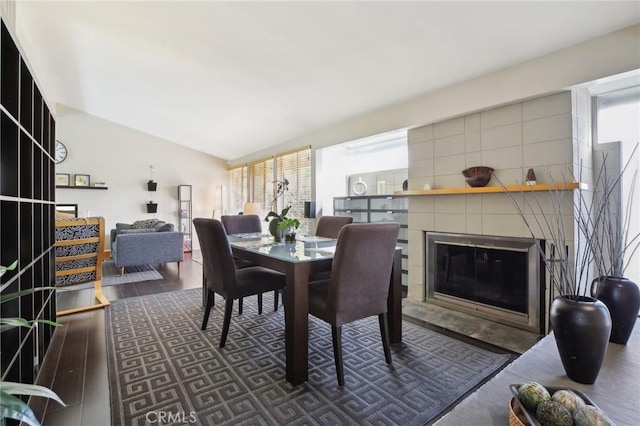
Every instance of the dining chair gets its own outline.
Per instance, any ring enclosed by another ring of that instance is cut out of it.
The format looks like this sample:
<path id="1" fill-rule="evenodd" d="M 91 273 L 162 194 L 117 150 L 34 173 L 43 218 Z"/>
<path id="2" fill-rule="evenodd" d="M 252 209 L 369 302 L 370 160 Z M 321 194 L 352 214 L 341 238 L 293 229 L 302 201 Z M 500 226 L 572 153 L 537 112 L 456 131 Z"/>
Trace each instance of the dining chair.
<path id="1" fill-rule="evenodd" d="M 226 231 L 222 223 L 215 219 L 195 218 L 193 222 L 200 244 L 203 260 L 207 290 L 203 321 L 201 329 L 205 331 L 216 292 L 225 299 L 225 305 L 223 325 L 220 347 L 224 347 L 229 329 L 234 300 L 268 291 L 283 289 L 285 285 L 285 275 L 275 271 L 259 266 L 236 268 Z"/>
<path id="2" fill-rule="evenodd" d="M 353 223 L 353 217 L 349 216 L 323 216 L 319 218 L 316 229 L 315 235 L 318 236 L 330 238 L 337 238 L 339 233 L 343 226 Z"/>
<path id="3" fill-rule="evenodd" d="M 221 221 L 225 228 L 227 235 L 233 234 L 254 233 L 262 233 L 262 225 L 259 215 L 249 214 L 247 215 L 225 215 L 221 216 Z M 243 268 L 252 266 L 256 266 L 252 262 L 234 257 L 236 268 Z M 257 295 L 258 303 L 258 312 L 262 314 L 263 297 L 262 293 Z M 278 303 L 279 293 L 277 290 L 274 294 L 274 311 L 278 311 Z M 243 300 L 241 297 L 238 302 L 238 314 L 241 315 L 243 311 Z"/>
<path id="4" fill-rule="evenodd" d="M 345 225 L 340 231 L 332 264 L 330 279 L 309 283 L 309 313 L 331 325 L 335 366 L 339 387 L 344 387 L 344 379 L 342 345 L 342 326 L 350 322 L 377 315 L 379 322 L 386 363 L 390 365 L 392 361 L 389 345 L 389 336 L 387 322 L 387 300 L 395 250 L 400 224 L 392 222 L 385 223 L 362 223 Z"/>

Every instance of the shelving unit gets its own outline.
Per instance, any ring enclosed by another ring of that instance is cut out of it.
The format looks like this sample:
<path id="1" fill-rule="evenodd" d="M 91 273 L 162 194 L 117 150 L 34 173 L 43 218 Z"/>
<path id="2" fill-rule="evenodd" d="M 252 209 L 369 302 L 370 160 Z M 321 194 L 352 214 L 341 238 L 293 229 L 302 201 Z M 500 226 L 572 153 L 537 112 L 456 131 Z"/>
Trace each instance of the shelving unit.
<path id="1" fill-rule="evenodd" d="M 192 252 L 192 185 L 178 185 L 179 221 L 179 231 L 184 232 L 184 243 L 183 247 L 185 252 Z"/>
<path id="2" fill-rule="evenodd" d="M 526 185 L 510 185 L 504 186 L 476 187 L 446 188 L 441 189 L 421 190 L 399 191 L 393 193 L 397 196 L 420 196 L 449 195 L 472 194 L 502 193 L 509 192 L 513 193 L 522 192 L 537 192 L 565 190 L 588 189 L 588 185 L 584 183 L 568 182 L 566 183 Z"/>
<path id="3" fill-rule="evenodd" d="M 55 145 L 55 122 L 9 30 L 3 20 L 0 25 L 0 234 L 0 264 L 7 266 L 17 259 L 19 263 L 16 270 L 6 272 L 1 279 L 2 284 L 9 284 L 1 293 L 5 294 L 55 285 L 54 223 L 55 219 L 55 164 L 53 156 Z M 0 341 L 1 379 L 15 382 L 34 383 L 53 334 L 53 327 L 39 322 L 35 328 L 16 328 L 3 332 Z M 1 311 L 2 317 L 20 317 L 30 320 L 55 320 L 56 305 L 54 291 L 43 290 L 3 303 Z"/>
<path id="4" fill-rule="evenodd" d="M 390 195 L 376 195 L 374 196 L 364 196 L 334 197 L 334 215 L 339 216 L 350 216 L 354 218 L 354 222 L 364 223 L 371 222 L 397 222 L 401 225 L 398 237 L 398 246 L 402 248 L 402 286 L 408 287 L 408 199 L 406 196 Z"/>

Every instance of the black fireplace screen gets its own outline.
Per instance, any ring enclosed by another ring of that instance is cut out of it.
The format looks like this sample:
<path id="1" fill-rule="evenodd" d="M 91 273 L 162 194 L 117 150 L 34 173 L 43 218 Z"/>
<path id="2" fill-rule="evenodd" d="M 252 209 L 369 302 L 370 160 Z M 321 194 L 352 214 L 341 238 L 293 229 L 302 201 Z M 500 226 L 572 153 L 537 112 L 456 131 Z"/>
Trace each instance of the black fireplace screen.
<path id="1" fill-rule="evenodd" d="M 475 246 L 467 246 L 437 242 L 435 246 L 436 266 L 434 291 L 439 293 L 516 312 L 527 313 L 528 302 L 527 287 L 527 252 Z"/>

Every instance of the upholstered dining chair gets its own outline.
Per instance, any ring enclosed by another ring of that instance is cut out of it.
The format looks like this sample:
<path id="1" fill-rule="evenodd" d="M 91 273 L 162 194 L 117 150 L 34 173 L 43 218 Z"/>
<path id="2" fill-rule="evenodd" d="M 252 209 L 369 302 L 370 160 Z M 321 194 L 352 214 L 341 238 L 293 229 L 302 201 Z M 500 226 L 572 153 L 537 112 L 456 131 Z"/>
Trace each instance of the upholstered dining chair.
<path id="1" fill-rule="evenodd" d="M 387 223 L 364 223 L 344 225 L 339 234 L 329 280 L 313 282 L 309 286 L 309 313 L 331 325 L 335 366 L 339 386 L 344 387 L 344 378 L 342 348 L 342 326 L 348 323 L 375 315 L 378 317 L 386 363 L 392 364 L 387 321 L 387 300 L 395 250 L 400 224 L 389 222 Z"/>
<path id="2" fill-rule="evenodd" d="M 337 238 L 339 233 L 343 226 L 353 223 L 353 218 L 349 216 L 323 216 L 319 218 L 316 229 L 315 235 L 318 236 L 330 238 Z"/>
<path id="3" fill-rule="evenodd" d="M 262 233 L 262 226 L 260 218 L 258 215 L 249 214 L 247 215 L 225 215 L 221 216 L 221 221 L 225 228 L 227 235 L 231 234 L 254 233 Z M 252 266 L 256 266 L 252 262 L 234 257 L 236 268 L 243 268 Z M 258 310 L 261 315 L 262 312 L 262 302 L 263 300 L 262 293 L 257 295 L 258 301 Z M 274 293 L 274 311 L 277 311 L 278 307 L 279 290 Z M 241 297 L 238 302 L 238 314 L 241 315 L 243 310 L 243 300 Z"/>
<path id="4" fill-rule="evenodd" d="M 285 285 L 285 275 L 263 267 L 257 266 L 236 269 L 234 262 L 232 252 L 224 226 L 220 221 L 214 219 L 194 218 L 193 223 L 200 243 L 206 280 L 207 293 L 202 326 L 202 331 L 206 328 L 215 293 L 221 295 L 225 300 L 225 307 L 222 333 L 219 347 L 224 347 L 228 333 L 233 305 L 233 300 L 261 293 L 267 291 L 283 289 Z"/>

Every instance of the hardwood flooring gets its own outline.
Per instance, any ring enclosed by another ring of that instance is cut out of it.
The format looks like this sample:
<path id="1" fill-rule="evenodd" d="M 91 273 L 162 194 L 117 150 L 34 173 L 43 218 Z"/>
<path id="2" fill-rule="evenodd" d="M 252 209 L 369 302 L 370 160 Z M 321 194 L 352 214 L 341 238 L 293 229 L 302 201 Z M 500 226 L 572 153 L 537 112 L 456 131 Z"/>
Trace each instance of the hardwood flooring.
<path id="1" fill-rule="evenodd" d="M 90 311 L 59 317 L 57 321 L 64 325 L 56 329 L 38 376 L 38 383 L 54 390 L 66 404 L 64 407 L 53 401 L 42 398 L 32 399 L 30 405 L 44 426 L 107 426 L 111 425 L 109 394 L 109 379 L 107 369 L 104 314 L 104 309 Z M 192 254 L 186 253 L 179 276 L 177 264 L 160 265 L 158 269 L 165 279 L 160 280 L 132 283 L 103 287 L 103 292 L 109 301 L 158 293 L 201 287 L 202 273 L 202 266 L 192 260 Z M 93 289 L 68 292 L 60 295 L 58 301 L 58 310 L 92 304 Z"/>

